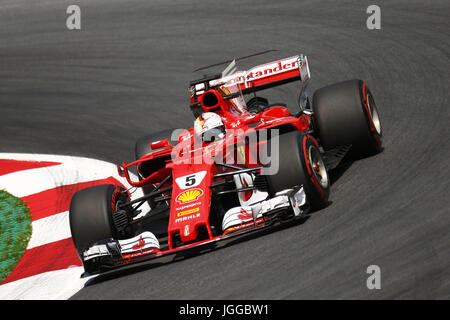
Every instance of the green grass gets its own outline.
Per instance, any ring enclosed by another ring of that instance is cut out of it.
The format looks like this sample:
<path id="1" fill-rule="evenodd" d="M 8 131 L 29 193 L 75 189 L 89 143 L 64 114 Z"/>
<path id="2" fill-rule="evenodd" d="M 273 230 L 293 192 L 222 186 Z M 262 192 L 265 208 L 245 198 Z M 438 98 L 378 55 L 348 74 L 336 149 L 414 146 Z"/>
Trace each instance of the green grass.
<path id="1" fill-rule="evenodd" d="M 32 233 L 31 216 L 29 208 L 26 205 L 21 199 L 15 197 L 4 190 L 0 190 L 0 283 L 4 280 L 19 262 L 25 251 Z"/>

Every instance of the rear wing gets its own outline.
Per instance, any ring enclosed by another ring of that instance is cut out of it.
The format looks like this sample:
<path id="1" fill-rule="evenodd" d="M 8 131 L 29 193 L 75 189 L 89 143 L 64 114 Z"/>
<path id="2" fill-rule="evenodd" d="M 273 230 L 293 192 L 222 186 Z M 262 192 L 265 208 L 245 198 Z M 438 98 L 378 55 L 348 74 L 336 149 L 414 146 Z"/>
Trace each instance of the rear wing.
<path id="1" fill-rule="evenodd" d="M 306 56 L 296 56 L 271 62 L 251 68 L 250 70 L 237 72 L 221 79 L 215 80 L 218 82 L 226 82 L 225 86 L 238 85 L 243 94 L 261 90 L 291 82 L 301 80 L 302 84 L 306 84 L 310 77 L 310 73 Z"/>
<path id="2" fill-rule="evenodd" d="M 303 55 L 278 60 L 254 67 L 246 71 L 236 71 L 229 75 L 218 77 L 213 77 L 209 82 L 208 87 L 223 86 L 227 87 L 238 86 L 244 95 L 257 91 L 262 90 L 299 80 L 305 88 L 310 78 L 310 74 L 307 57 Z M 195 90 L 197 94 L 205 89 L 205 83 L 206 77 L 201 81 L 194 81 L 190 84 L 195 86 Z M 225 70 L 232 68 L 234 62 Z"/>

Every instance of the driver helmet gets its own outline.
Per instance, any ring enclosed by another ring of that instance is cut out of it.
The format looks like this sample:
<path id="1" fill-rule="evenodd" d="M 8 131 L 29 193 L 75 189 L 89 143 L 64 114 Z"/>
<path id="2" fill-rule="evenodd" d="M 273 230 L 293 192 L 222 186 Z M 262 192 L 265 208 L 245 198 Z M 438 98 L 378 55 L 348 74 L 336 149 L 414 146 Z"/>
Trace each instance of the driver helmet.
<path id="1" fill-rule="evenodd" d="M 194 127 L 194 132 L 195 136 L 198 141 L 203 141 L 208 143 L 222 139 L 225 137 L 226 131 L 225 126 L 221 117 L 215 113 L 211 112 L 207 112 L 202 114 L 195 120 Z"/>

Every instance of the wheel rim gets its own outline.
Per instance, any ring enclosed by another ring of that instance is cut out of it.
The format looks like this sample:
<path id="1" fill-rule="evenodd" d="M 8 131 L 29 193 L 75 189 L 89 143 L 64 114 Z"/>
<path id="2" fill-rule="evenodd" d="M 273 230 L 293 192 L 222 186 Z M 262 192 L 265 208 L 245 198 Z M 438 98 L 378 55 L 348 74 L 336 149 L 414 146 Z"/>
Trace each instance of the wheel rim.
<path id="1" fill-rule="evenodd" d="M 308 152 L 309 156 L 309 162 L 311 165 L 313 174 L 315 178 L 318 182 L 322 188 L 326 189 L 328 187 L 329 181 L 328 174 L 324 163 L 320 153 L 316 146 L 311 145 L 309 148 Z"/>
<path id="2" fill-rule="evenodd" d="M 369 112 L 369 115 L 376 131 L 378 135 L 381 135 L 381 124 L 376 106 L 375 102 L 373 98 L 370 93 L 367 93 L 367 104 Z"/>

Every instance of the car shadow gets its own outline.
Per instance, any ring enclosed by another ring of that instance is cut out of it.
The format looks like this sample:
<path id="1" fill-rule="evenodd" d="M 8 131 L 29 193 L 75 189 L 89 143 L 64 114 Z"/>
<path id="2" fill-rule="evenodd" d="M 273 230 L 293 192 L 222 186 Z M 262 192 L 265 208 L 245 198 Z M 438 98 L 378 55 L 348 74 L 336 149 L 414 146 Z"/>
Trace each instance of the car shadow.
<path id="1" fill-rule="evenodd" d="M 331 186 L 337 182 L 353 164 L 354 163 L 360 160 L 364 159 L 369 158 L 377 155 L 358 155 L 353 152 L 350 150 L 344 157 L 341 161 L 341 163 L 334 169 L 329 171 L 330 183 Z M 378 154 L 382 153 L 384 151 L 384 147 L 380 147 L 382 148 Z"/>

